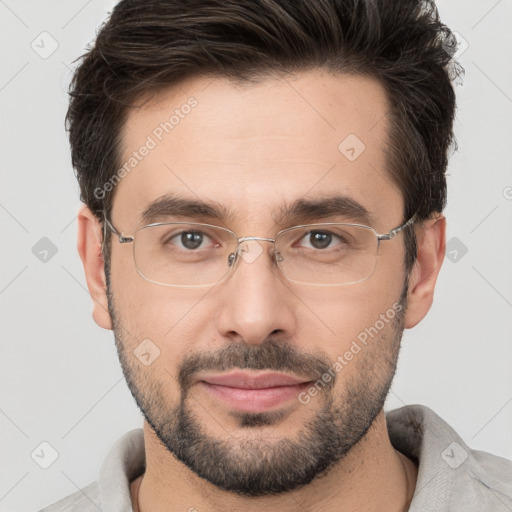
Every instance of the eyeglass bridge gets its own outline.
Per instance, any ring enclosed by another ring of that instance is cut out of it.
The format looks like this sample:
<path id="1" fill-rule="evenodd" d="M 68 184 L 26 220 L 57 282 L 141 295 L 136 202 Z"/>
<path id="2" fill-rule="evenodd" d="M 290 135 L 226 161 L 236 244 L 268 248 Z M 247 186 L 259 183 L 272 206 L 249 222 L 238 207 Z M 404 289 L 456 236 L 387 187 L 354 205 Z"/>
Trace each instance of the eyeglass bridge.
<path id="1" fill-rule="evenodd" d="M 270 238 L 253 236 L 237 238 L 237 246 L 236 250 L 229 255 L 227 263 L 229 267 L 234 265 L 241 250 L 243 251 L 243 249 L 240 249 L 243 243 L 249 241 L 266 241 L 271 242 L 275 244 L 275 239 Z M 283 259 L 279 252 L 274 252 L 274 257 L 276 261 L 282 261 Z"/>

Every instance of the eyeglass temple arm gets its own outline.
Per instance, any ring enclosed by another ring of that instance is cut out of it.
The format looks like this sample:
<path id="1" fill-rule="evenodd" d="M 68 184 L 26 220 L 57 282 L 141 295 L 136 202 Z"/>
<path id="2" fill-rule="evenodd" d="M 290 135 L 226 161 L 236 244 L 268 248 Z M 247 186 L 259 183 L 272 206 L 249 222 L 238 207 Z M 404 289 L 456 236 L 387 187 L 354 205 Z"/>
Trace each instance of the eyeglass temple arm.
<path id="1" fill-rule="evenodd" d="M 103 241 L 103 245 L 104 245 L 106 238 L 106 234 L 107 228 L 118 237 L 119 244 L 120 243 L 129 243 L 133 242 L 134 238 L 133 236 L 125 236 L 114 227 L 105 214 L 103 215 L 104 223 L 103 235 L 104 235 Z"/>
<path id="2" fill-rule="evenodd" d="M 379 234 L 378 237 L 379 240 L 390 240 L 395 237 L 395 236 L 406 228 L 414 223 L 417 217 L 417 213 L 415 213 L 410 219 L 400 226 L 391 230 L 390 231 L 389 233 L 385 234 Z"/>

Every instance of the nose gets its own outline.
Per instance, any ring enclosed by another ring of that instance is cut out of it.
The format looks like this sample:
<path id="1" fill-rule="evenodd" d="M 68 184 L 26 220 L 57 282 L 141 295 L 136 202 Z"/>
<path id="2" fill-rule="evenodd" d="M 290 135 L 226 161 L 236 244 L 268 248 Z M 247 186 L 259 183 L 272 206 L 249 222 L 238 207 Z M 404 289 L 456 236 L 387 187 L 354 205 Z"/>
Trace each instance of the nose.
<path id="1" fill-rule="evenodd" d="M 290 289 L 290 286 L 281 275 L 273 260 L 273 245 L 267 241 L 250 240 L 242 243 L 232 271 L 222 286 L 220 310 L 217 319 L 217 328 L 220 335 L 224 338 L 238 341 L 242 340 L 249 344 L 260 344 L 270 337 L 275 338 L 280 337 L 289 339 L 295 334 L 296 324 L 297 299 Z"/>

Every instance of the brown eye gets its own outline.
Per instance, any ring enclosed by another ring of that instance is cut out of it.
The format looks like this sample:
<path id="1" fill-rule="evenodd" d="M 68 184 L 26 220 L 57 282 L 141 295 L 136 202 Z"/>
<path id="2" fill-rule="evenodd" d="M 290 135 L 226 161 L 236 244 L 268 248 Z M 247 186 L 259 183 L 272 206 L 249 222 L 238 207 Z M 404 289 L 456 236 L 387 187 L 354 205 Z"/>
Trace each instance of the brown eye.
<path id="1" fill-rule="evenodd" d="M 189 230 L 187 231 L 183 231 L 173 235 L 173 236 L 168 238 L 166 244 L 175 246 L 179 249 L 190 251 L 207 248 L 211 244 L 211 240 L 209 236 L 202 232 L 193 230 Z"/>
<path id="2" fill-rule="evenodd" d="M 301 246 L 306 248 L 318 250 L 322 250 L 328 248 L 332 248 L 337 246 L 343 242 L 342 238 L 334 233 L 328 231 L 324 231 L 314 230 L 316 231 L 311 231 L 305 234 L 301 241 Z"/>
<path id="3" fill-rule="evenodd" d="M 185 232 L 180 235 L 180 241 L 183 246 L 188 249 L 196 249 L 200 247 L 203 241 L 204 237 L 202 233 L 198 232 Z"/>

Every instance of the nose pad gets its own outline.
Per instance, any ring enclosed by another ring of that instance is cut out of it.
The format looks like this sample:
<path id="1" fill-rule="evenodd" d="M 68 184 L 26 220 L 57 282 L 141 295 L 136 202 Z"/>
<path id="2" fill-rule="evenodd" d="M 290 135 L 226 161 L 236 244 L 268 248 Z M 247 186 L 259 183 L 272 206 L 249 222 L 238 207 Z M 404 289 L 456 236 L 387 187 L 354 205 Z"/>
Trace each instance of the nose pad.
<path id="1" fill-rule="evenodd" d="M 263 245 L 256 240 L 246 240 L 237 247 L 236 251 L 228 255 L 227 265 L 232 268 L 238 260 L 239 255 L 246 263 L 253 263 L 264 251 Z M 279 252 L 272 250 L 271 256 L 275 263 L 283 260 L 283 258 Z"/>
<path id="2" fill-rule="evenodd" d="M 237 259 L 237 252 L 235 251 L 228 256 L 227 265 L 230 267 L 232 267 L 236 261 Z"/>

